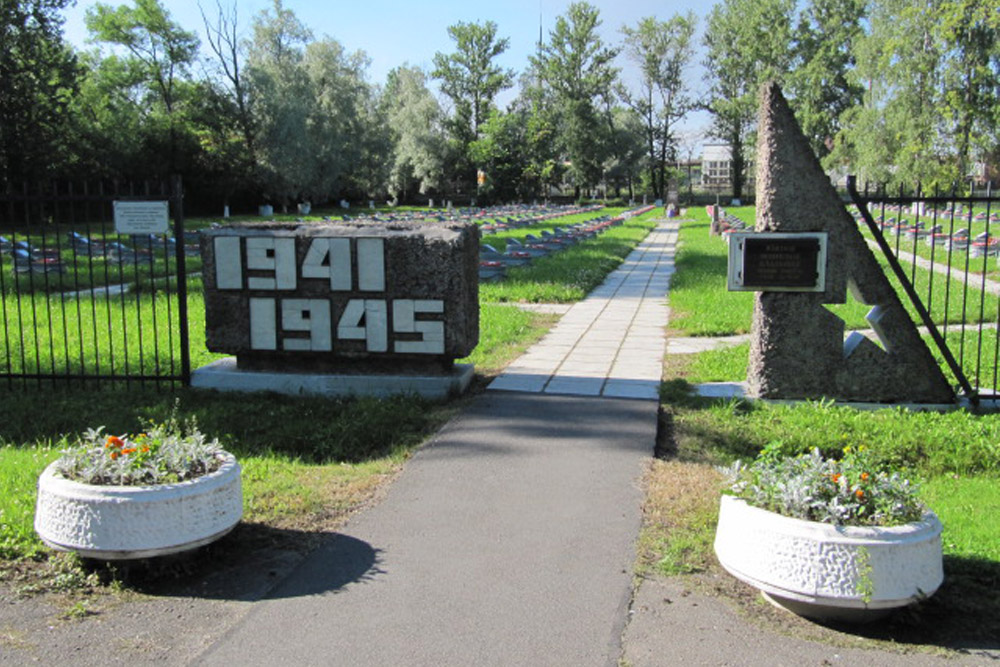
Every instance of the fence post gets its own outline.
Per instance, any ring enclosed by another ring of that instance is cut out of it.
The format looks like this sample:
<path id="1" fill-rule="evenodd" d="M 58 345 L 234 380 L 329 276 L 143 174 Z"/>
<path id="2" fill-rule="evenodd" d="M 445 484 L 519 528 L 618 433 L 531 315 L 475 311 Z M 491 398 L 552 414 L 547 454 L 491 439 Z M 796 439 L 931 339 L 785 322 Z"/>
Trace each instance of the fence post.
<path id="1" fill-rule="evenodd" d="M 177 293 L 178 301 L 179 340 L 181 359 L 181 376 L 183 386 L 190 386 L 191 378 L 191 367 L 189 341 L 186 265 L 184 243 L 183 183 L 180 175 L 176 174 L 171 177 L 171 189 L 170 204 L 173 212 L 174 224 L 175 249 L 178 285 Z"/>

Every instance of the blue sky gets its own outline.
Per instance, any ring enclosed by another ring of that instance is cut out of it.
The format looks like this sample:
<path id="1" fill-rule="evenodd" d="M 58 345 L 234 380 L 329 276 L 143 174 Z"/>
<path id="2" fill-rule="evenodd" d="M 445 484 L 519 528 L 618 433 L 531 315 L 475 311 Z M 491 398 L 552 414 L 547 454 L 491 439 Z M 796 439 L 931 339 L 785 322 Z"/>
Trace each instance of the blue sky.
<path id="1" fill-rule="evenodd" d="M 502 65 L 519 72 L 525 68 L 538 40 L 540 14 L 545 40 L 557 17 L 566 12 L 570 0 L 502 0 L 491 2 L 471 2 L 467 0 L 431 0 L 427 1 L 369 0 L 355 2 L 304 0 L 285 0 L 284 4 L 318 37 L 326 35 L 334 38 L 351 51 L 362 49 L 370 57 L 369 80 L 381 84 L 391 69 L 405 63 L 430 69 L 434 52 L 452 52 L 453 43 L 447 34 L 447 27 L 458 22 L 480 22 L 491 20 L 497 23 L 499 35 L 510 39 L 510 49 L 498 60 Z M 666 19 L 675 13 L 692 11 L 702 20 L 712 1 L 678 0 L 590 0 L 600 11 L 602 36 L 606 42 L 617 44 L 621 39 L 622 25 L 634 25 L 646 15 Z M 175 21 L 187 29 L 197 31 L 204 41 L 202 20 L 197 1 L 191 0 L 161 0 Z M 86 31 L 82 21 L 86 10 L 96 4 L 93 0 L 77 0 L 76 5 L 66 10 L 65 35 L 77 47 L 85 47 Z M 238 0 L 239 24 L 248 33 L 253 16 L 272 5 L 271 0 Z M 696 65 L 688 73 L 693 90 L 701 91 L 701 68 Z M 686 126 L 692 133 L 707 123 L 704 115 L 692 116 Z M 215 13 L 216 0 L 200 0 L 210 18 Z M 622 58 L 619 65 L 627 76 L 629 64 Z M 231 0 L 221 0 L 223 6 L 231 6 Z M 122 4 L 117 0 L 111 0 L 105 4 Z"/>

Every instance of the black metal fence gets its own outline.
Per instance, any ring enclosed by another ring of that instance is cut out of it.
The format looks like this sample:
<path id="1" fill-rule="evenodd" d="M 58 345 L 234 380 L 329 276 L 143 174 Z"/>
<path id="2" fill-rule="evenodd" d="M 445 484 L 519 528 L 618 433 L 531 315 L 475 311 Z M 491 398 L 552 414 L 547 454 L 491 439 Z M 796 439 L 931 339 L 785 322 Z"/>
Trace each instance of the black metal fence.
<path id="1" fill-rule="evenodd" d="M 847 184 L 849 192 L 858 212 L 858 219 L 871 233 L 871 244 L 880 249 L 890 269 L 890 274 L 909 298 L 912 314 L 924 328 L 943 365 L 963 396 L 976 405 L 981 400 L 998 400 L 998 359 L 1000 355 L 1000 264 L 1000 198 L 988 189 L 984 192 L 923 193 L 919 187 L 913 192 L 859 191 L 852 177 Z"/>
<path id="2" fill-rule="evenodd" d="M 182 183 L 177 177 L 169 183 L 51 183 L 0 190 L 0 310 L 4 315 L 0 334 L 0 381 L 11 387 L 26 385 L 54 386 L 71 382 L 93 385 L 113 383 L 167 385 L 190 383 L 186 271 L 187 256 L 197 254 L 197 242 L 184 232 Z M 168 201 L 172 226 L 167 233 L 119 234 L 113 225 L 115 201 Z"/>

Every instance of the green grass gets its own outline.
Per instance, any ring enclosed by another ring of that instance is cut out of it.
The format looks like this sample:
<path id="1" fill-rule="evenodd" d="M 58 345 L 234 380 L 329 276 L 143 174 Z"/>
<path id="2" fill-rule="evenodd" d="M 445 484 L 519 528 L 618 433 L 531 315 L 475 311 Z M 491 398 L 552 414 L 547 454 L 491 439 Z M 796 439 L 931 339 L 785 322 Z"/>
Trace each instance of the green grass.
<path id="1" fill-rule="evenodd" d="M 995 593 L 1000 582 L 1000 415 L 977 416 L 962 410 L 948 413 L 912 412 L 900 409 L 865 411 L 824 403 L 774 404 L 697 400 L 681 397 L 663 406 L 672 429 L 671 459 L 653 468 L 647 487 L 663 495 L 666 488 L 674 495 L 648 496 L 642 543 L 649 566 L 664 574 L 708 571 L 712 577 L 725 576 L 713 558 L 711 547 L 720 486 L 714 466 L 755 456 L 764 445 L 780 440 L 788 451 L 806 451 L 815 447 L 831 456 L 839 454 L 845 446 L 862 444 L 895 469 L 901 470 L 918 482 L 921 497 L 942 521 L 945 582 L 931 599 L 894 616 L 890 621 L 852 630 L 855 634 L 902 643 L 968 646 L 970 642 L 993 641 L 1000 631 L 1000 600 Z M 689 491 L 678 494 L 676 487 L 686 483 Z M 697 476 L 698 486 L 685 480 Z"/>
<path id="2" fill-rule="evenodd" d="M 580 300 L 601 283 L 609 272 L 615 269 L 632 250 L 655 226 L 659 214 L 655 211 L 626 220 L 622 225 L 610 228 L 598 236 L 546 257 L 538 258 L 529 266 L 511 268 L 503 280 L 480 285 L 480 301 L 487 302 L 569 303 Z"/>
<path id="3" fill-rule="evenodd" d="M 947 554 L 956 557 L 987 560 L 1000 564 L 1000 479 L 993 477 L 972 477 L 957 475 L 940 475 L 925 482 L 922 488 L 923 496 L 928 504 L 936 511 L 944 526 L 943 547 Z"/>
<path id="4" fill-rule="evenodd" d="M 483 303 L 480 308 L 479 343 L 471 355 L 465 359 L 457 360 L 461 363 L 473 363 L 478 374 L 492 375 L 497 373 L 531 344 L 543 335 L 556 318 L 527 312 L 509 304 Z"/>
<path id="5" fill-rule="evenodd" d="M 135 388 L 87 393 L 32 391 L 7 392 L 2 395 L 6 418 L 0 425 L 0 547 L 0 559 L 36 556 L 42 548 L 32 528 L 36 479 L 46 464 L 58 456 L 58 450 L 72 442 L 86 427 L 103 425 L 111 433 L 136 432 L 149 420 L 163 421 L 175 410 L 182 419 L 193 417 L 206 436 L 218 438 L 226 449 L 235 453 L 247 471 L 244 477 L 246 520 L 253 522 L 279 515 L 290 521 L 301 510 L 300 520 L 309 523 L 309 512 L 333 513 L 337 508 L 323 503 L 329 498 L 333 477 L 341 477 L 340 487 L 368 487 L 373 476 L 388 474 L 412 447 L 440 425 L 447 412 L 436 404 L 414 397 L 332 399 L 270 395 L 247 396 L 194 390 L 167 393 Z M 343 503 L 357 503 L 355 491 L 339 499 Z"/>
<path id="6" fill-rule="evenodd" d="M 245 521 L 277 527 L 330 529 L 328 520 L 362 504 L 373 495 L 378 484 L 396 471 L 410 451 L 446 419 L 452 408 L 414 397 L 331 399 L 260 394 L 251 396 L 184 389 L 165 394 L 135 384 L 96 392 L 54 391 L 47 385 L 39 389 L 15 382 L 9 392 L 0 387 L 3 416 L 0 422 L 0 560 L 46 555 L 32 528 L 35 486 L 39 472 L 87 427 L 102 426 L 112 433 L 135 432 L 149 420 L 164 421 L 175 409 L 181 419 L 195 417 L 201 430 L 238 456 L 244 471 Z M 39 337 L 6 337 L 6 349 L 14 349 L 8 370 L 19 370 L 23 351 L 26 367 L 36 363 L 42 371 L 71 372 L 79 368 L 108 370 L 110 352 L 136 360 L 140 347 L 135 327 L 139 321 L 152 328 L 153 312 L 158 315 L 155 329 L 145 329 L 142 348 L 148 352 L 150 340 L 168 340 L 164 300 L 142 293 L 115 298 L 69 300 L 65 312 L 60 298 L 50 307 L 40 295 L 6 302 L 5 321 L 38 324 Z M 650 216 L 630 221 L 537 266 L 506 287 L 483 298 L 479 346 L 469 358 L 481 374 L 494 374 L 544 333 L 555 317 L 526 312 L 502 301 L 548 301 L 555 290 L 568 299 L 585 294 L 624 258 L 654 225 Z M 189 280 L 189 314 L 192 366 L 196 368 L 220 356 L 206 351 L 204 339 L 204 305 L 198 277 Z M 127 341 L 120 330 L 132 331 Z"/>
<path id="7" fill-rule="evenodd" d="M 3 417 L 0 421 L 0 559 L 36 557 L 46 553 L 33 531 L 35 487 L 39 473 L 70 442 L 87 427 L 103 425 L 111 433 L 135 432 L 148 420 L 164 421 L 176 407 L 181 418 L 195 417 L 201 430 L 238 456 L 243 467 L 245 521 L 303 530 L 322 524 L 323 517 L 338 516 L 374 495 L 377 485 L 399 467 L 409 451 L 442 423 L 450 408 L 414 397 L 330 399 L 262 394 L 250 396 L 184 389 L 165 394 L 138 385 L 95 392 L 26 388 L 15 382 L 11 391 L 0 390 Z M 480 344 L 467 361 L 475 363 L 479 373 L 494 374 L 547 329 L 552 317 L 526 312 L 506 303 L 482 305 Z M 204 307 L 200 292 L 194 289 L 189 298 L 190 327 L 193 368 L 218 357 L 204 348 Z M 95 301 L 96 306 L 118 309 L 124 303 L 129 314 L 137 304 L 147 318 L 153 303 L 146 297 Z M 43 355 L 49 349 L 45 343 L 39 347 Z M 88 368 L 95 358 L 87 357 Z"/>
<path id="8" fill-rule="evenodd" d="M 693 384 L 697 384 L 709 382 L 725 382 L 742 381 L 746 379 L 749 353 L 749 343 L 744 343 L 735 346 L 706 351 L 693 356 L 683 378 Z"/>
<path id="9" fill-rule="evenodd" d="M 26 295 L 19 299 L 6 299 L 3 303 L 4 324 L 0 331 L 0 372 L 21 373 L 108 375 L 140 371 L 144 374 L 180 374 L 179 312 L 176 297 L 160 292 L 155 296 L 145 293 L 134 293 L 112 298 L 84 296 L 78 299 L 52 298 L 42 294 Z M 188 316 L 192 368 L 196 368 L 220 357 L 205 349 L 205 324 L 204 301 L 200 288 L 200 278 L 189 279 Z"/>

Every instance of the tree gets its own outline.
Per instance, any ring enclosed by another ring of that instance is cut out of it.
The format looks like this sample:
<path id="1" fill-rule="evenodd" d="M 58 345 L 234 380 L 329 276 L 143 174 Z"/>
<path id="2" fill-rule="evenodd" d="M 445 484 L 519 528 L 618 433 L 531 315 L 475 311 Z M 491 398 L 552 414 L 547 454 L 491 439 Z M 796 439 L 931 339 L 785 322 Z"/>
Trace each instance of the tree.
<path id="1" fill-rule="evenodd" d="M 391 71 L 382 98 L 386 111 L 387 126 L 391 128 L 391 171 L 389 175 L 389 189 L 399 198 L 405 201 L 414 188 L 423 195 L 443 183 L 445 147 L 445 139 L 441 125 L 443 116 L 437 101 L 426 86 L 426 78 L 423 71 L 415 67 L 402 66 Z"/>
<path id="2" fill-rule="evenodd" d="M 712 133 L 729 144 L 732 156 L 733 198 L 742 198 L 745 175 L 746 154 L 752 146 L 751 133 L 755 116 L 758 89 L 766 80 L 782 81 L 788 70 L 791 56 L 791 19 L 795 0 L 724 0 L 711 9 L 704 41 L 708 51 L 704 62 L 709 86 L 707 108 L 713 116 Z"/>
<path id="3" fill-rule="evenodd" d="M 848 164 L 852 170 L 864 179 L 884 183 L 926 184 L 951 182 L 945 166 L 947 149 L 940 141 L 941 60 L 944 56 L 934 38 L 938 0 L 927 0 L 917 3 L 907 0 L 880 0 L 871 4 L 870 32 L 856 43 L 857 75 L 867 88 L 864 105 L 856 110 L 849 110 L 838 139 L 838 145 L 831 159 Z"/>
<path id="4" fill-rule="evenodd" d="M 564 169 L 558 145 L 559 116 L 558 101 L 552 88 L 545 85 L 536 64 L 531 64 L 521 77 L 521 92 L 511 107 L 524 122 L 523 147 L 524 167 L 521 177 L 522 183 L 520 189 L 526 197 L 547 196 L 551 188 L 561 183 Z"/>
<path id="5" fill-rule="evenodd" d="M 460 22 L 447 28 L 449 35 L 455 43 L 456 52 L 447 55 L 439 52 L 434 55 L 432 77 L 441 80 L 441 90 L 454 103 L 454 114 L 450 125 L 452 140 L 463 159 L 463 164 L 459 166 L 460 180 L 472 183 L 474 166 L 469 159 L 469 145 L 481 137 L 481 127 L 493 108 L 496 94 L 512 86 L 514 73 L 497 65 L 493 62 L 509 48 L 509 38 L 497 39 L 497 26 L 492 20 L 483 24 Z"/>
<path id="6" fill-rule="evenodd" d="M 36 179 L 52 173 L 69 159 L 69 107 L 77 87 L 79 72 L 75 56 L 63 42 L 59 12 L 68 4 L 68 0 L 0 0 L 0 124 L 0 188 L 18 181 Z"/>
<path id="7" fill-rule="evenodd" d="M 1000 125 L 1000 114 L 996 102 L 996 92 L 1000 86 L 1000 14 L 993 3 L 976 0 L 953 0 L 939 6 L 934 36 L 949 57 L 944 60 L 942 75 L 944 90 L 939 106 L 941 116 L 951 122 L 952 143 L 955 151 L 954 175 L 957 180 L 970 177 L 974 156 L 995 152 L 1000 145 L 997 129 Z"/>
<path id="8" fill-rule="evenodd" d="M 183 112 L 181 108 L 185 90 L 192 90 L 186 84 L 189 80 L 189 67 L 195 60 L 200 42 L 195 34 L 184 30 L 170 18 L 169 14 L 158 0 L 133 0 L 133 6 L 121 5 L 116 8 L 100 3 L 88 10 L 85 21 L 93 40 L 122 48 L 126 54 L 123 62 L 147 87 L 147 100 L 152 110 L 147 121 L 167 129 L 168 173 L 177 172 L 179 165 L 179 146 Z"/>
<path id="9" fill-rule="evenodd" d="M 255 149 L 256 135 L 251 107 L 252 99 L 245 73 L 245 49 L 239 31 L 238 10 L 235 0 L 230 10 L 226 11 L 219 0 L 217 0 L 217 11 L 214 23 L 210 21 L 202 10 L 203 22 L 210 49 L 214 55 L 219 74 L 217 86 L 226 92 L 231 101 L 234 120 L 245 144 L 246 161 L 253 165 L 256 161 Z"/>
<path id="10" fill-rule="evenodd" d="M 854 44 L 863 34 L 862 22 L 865 17 L 867 0 L 811 0 L 801 15 L 796 35 L 795 61 L 787 82 L 787 92 L 798 120 L 813 149 L 821 158 L 828 154 L 833 140 L 840 128 L 840 122 L 847 110 L 862 103 L 864 89 L 852 74 L 855 62 Z"/>
<path id="11" fill-rule="evenodd" d="M 642 18 L 635 28 L 623 27 L 626 54 L 640 68 L 639 93 L 633 93 L 623 86 L 619 87 L 619 96 L 641 118 L 645 139 L 650 181 L 656 198 L 661 198 L 665 192 L 667 163 L 675 159 L 677 140 L 673 133 L 673 126 L 694 108 L 694 102 L 688 94 L 684 71 L 693 56 L 692 40 L 696 23 L 693 13 L 676 15 L 668 21 L 659 21 L 653 17 Z"/>
<path id="12" fill-rule="evenodd" d="M 306 126 L 314 101 L 307 74 L 302 65 L 306 44 L 313 38 L 311 33 L 280 0 L 274 0 L 271 9 L 260 12 L 252 22 L 253 37 L 248 50 L 247 71 L 252 99 L 253 122 L 257 132 L 257 156 L 259 173 L 265 201 L 274 200 L 285 206 L 302 195 L 312 171 Z"/>
<path id="13" fill-rule="evenodd" d="M 479 189 L 479 195 L 487 200 L 498 201 L 508 201 L 525 199 L 533 194 L 531 183 L 525 179 L 525 174 L 528 169 L 528 159 L 526 133 L 528 129 L 527 112 L 523 109 L 516 108 L 506 113 L 494 111 L 483 127 L 482 138 L 472 144 L 471 150 L 473 158 L 486 175 L 485 182 Z"/>
<path id="14" fill-rule="evenodd" d="M 618 106 L 610 110 L 609 118 L 610 126 L 610 154 L 605 165 L 606 180 L 614 188 L 615 196 L 620 196 L 621 187 L 627 187 L 629 199 L 634 198 L 636 185 L 641 179 L 641 174 L 646 163 L 650 159 L 647 153 L 644 138 L 648 128 L 644 125 L 644 120 L 634 109 Z M 665 181 L 667 174 L 662 172 L 657 175 Z M 650 170 L 651 177 L 658 172 Z"/>
<path id="15" fill-rule="evenodd" d="M 619 71 L 612 64 L 618 49 L 606 47 L 596 31 L 600 25 L 599 10 L 586 2 L 576 2 L 570 5 L 565 15 L 558 17 L 554 29 L 549 36 L 549 43 L 541 45 L 539 54 L 532 59 L 542 78 L 553 89 L 560 111 L 559 141 L 563 151 L 570 162 L 569 172 L 578 196 L 581 188 L 593 185 L 600 181 L 606 150 L 607 133 L 599 117 L 597 102 L 599 98 L 610 98 Z"/>

